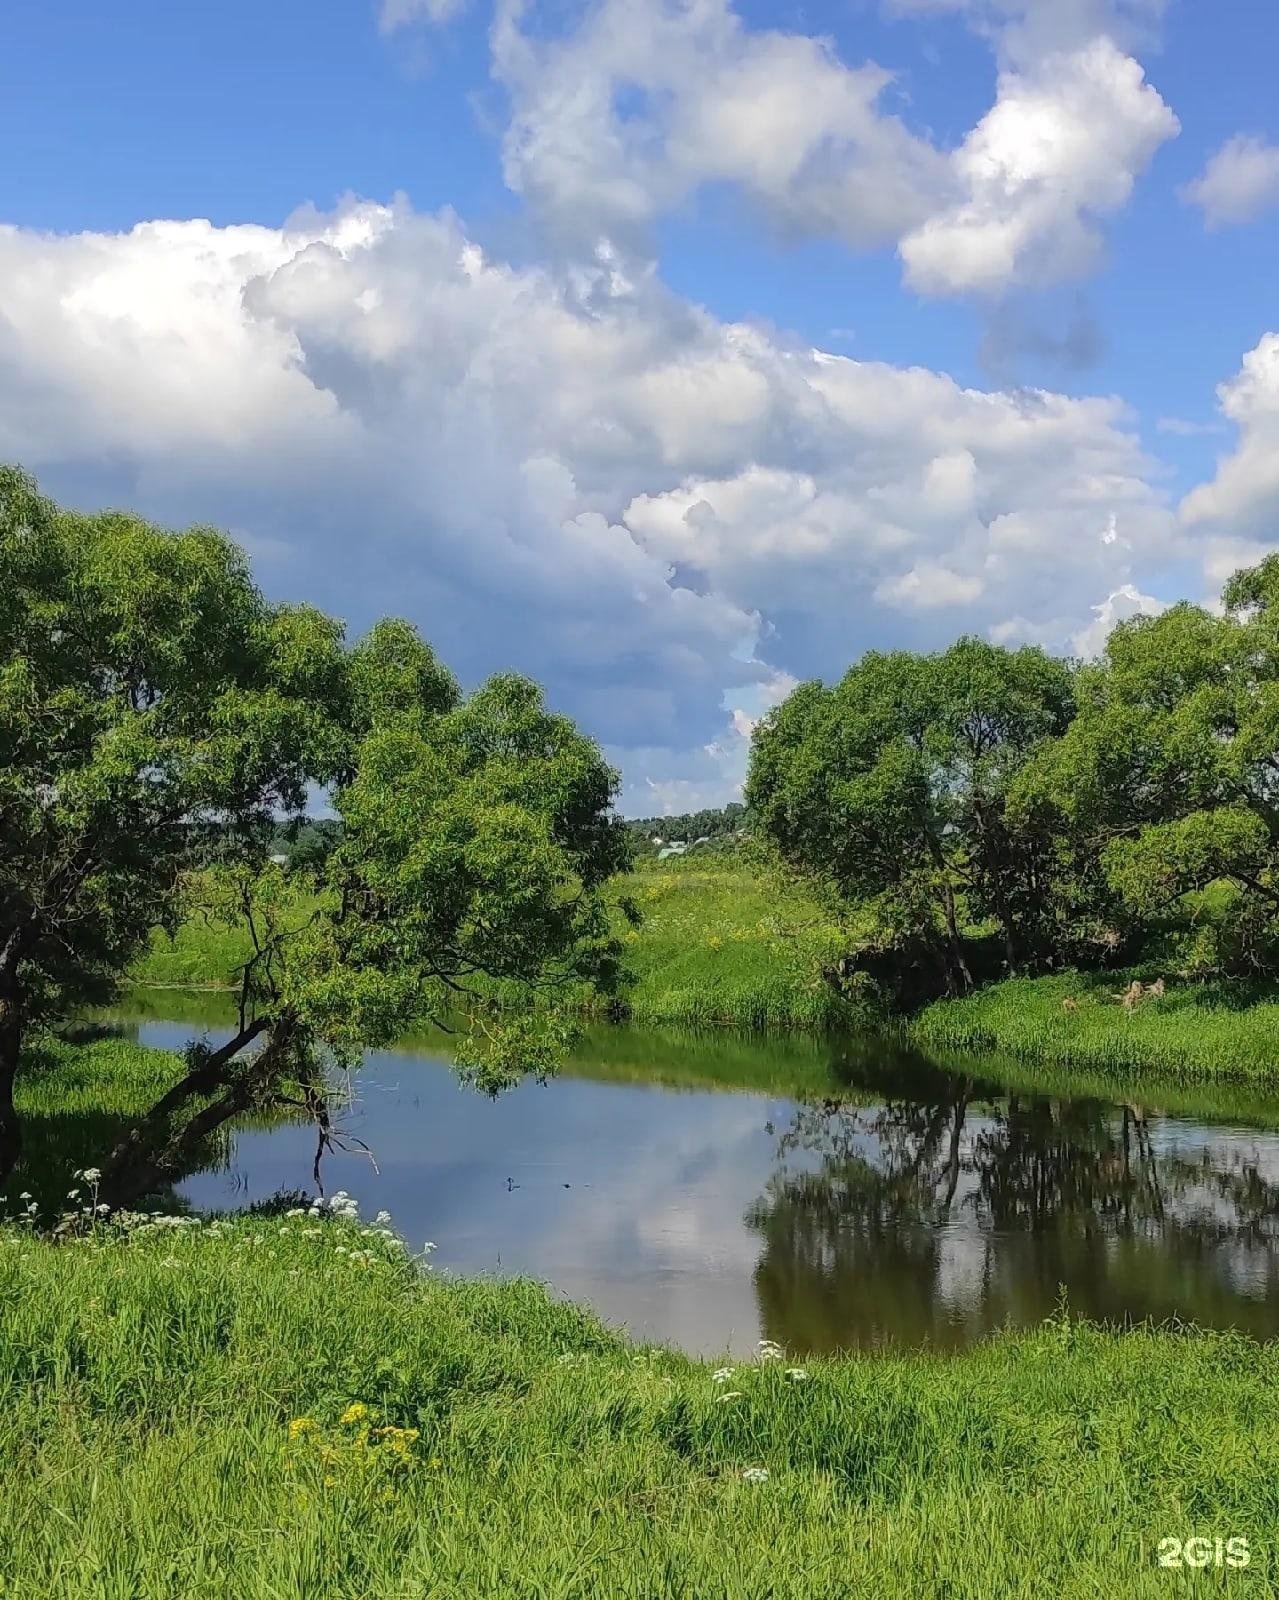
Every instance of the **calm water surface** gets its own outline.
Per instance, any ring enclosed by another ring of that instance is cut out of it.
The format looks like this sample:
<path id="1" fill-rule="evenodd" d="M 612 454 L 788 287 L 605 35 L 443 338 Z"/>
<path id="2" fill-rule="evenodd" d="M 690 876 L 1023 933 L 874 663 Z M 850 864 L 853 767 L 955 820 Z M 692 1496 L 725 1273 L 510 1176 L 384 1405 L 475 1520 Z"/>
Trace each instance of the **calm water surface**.
<path id="1" fill-rule="evenodd" d="M 1052 1311 L 1063 1289 L 1074 1312 L 1108 1320 L 1173 1317 L 1279 1335 L 1279 1131 L 1232 1116 L 1021 1092 L 880 1045 L 828 1045 L 687 1039 L 614 1028 L 590 1043 L 567 1074 L 544 1086 L 528 1083 L 493 1102 L 459 1087 L 440 1048 L 429 1044 L 371 1055 L 338 1125 L 372 1152 L 326 1156 L 324 1185 L 357 1195 L 366 1216 L 384 1207 L 413 1246 L 434 1240 L 436 1270 L 532 1275 L 640 1335 L 704 1353 L 744 1352 L 765 1336 L 798 1353 L 883 1344 L 959 1347 L 1006 1323 L 1034 1324 Z M 284 1188 L 310 1188 L 315 1135 L 307 1125 L 237 1132 L 227 1166 L 190 1177 L 181 1191 L 196 1206 L 225 1207 L 264 1199 Z M 132 1024 L 143 1043 L 176 1048 L 207 1028 L 153 1019 Z"/>

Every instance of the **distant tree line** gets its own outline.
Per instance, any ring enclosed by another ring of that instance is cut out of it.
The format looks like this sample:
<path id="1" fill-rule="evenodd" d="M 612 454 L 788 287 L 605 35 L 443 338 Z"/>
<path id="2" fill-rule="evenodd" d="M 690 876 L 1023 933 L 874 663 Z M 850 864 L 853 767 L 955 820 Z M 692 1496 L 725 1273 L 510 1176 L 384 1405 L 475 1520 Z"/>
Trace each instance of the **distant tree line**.
<path id="1" fill-rule="evenodd" d="M 1202 971 L 1279 973 L 1279 557 L 1270 557 L 1227 583 L 1220 614 L 1187 602 L 1119 625 L 1096 663 L 1069 663 L 1031 647 L 1012 650 L 970 637 L 936 654 L 869 653 L 834 686 L 806 682 L 763 720 L 754 737 L 746 798 L 759 832 L 789 864 L 857 911 L 863 935 L 856 961 L 904 996 L 966 991 L 986 975 L 1122 962 L 1160 945 Z"/>
<path id="2" fill-rule="evenodd" d="M 730 802 L 724 806 L 683 813 L 627 820 L 625 826 L 637 856 L 654 854 L 673 845 L 682 845 L 690 848 L 711 846 L 718 850 L 734 848 L 749 832 L 749 818 L 746 806 L 740 802 Z"/>

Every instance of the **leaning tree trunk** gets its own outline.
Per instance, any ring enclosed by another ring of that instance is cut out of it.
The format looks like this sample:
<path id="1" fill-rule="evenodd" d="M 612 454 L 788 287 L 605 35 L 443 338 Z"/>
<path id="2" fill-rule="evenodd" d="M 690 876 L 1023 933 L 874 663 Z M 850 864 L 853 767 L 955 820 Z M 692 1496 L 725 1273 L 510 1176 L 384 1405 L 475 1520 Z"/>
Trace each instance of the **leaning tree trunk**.
<path id="1" fill-rule="evenodd" d="M 14 1102 L 14 1091 L 23 1040 L 23 1025 L 21 999 L 17 983 L 11 978 L 0 982 L 0 1187 L 6 1182 L 19 1161 L 22 1151 L 22 1127 Z"/>
<path id="2" fill-rule="evenodd" d="M 127 1208 L 164 1185 L 185 1176 L 205 1140 L 228 1121 L 269 1100 L 285 1066 L 291 1061 L 298 1032 L 291 1018 L 275 1022 L 261 1051 L 248 1058 L 242 1054 L 247 1045 L 268 1030 L 267 1022 L 254 1023 L 205 1060 L 175 1086 L 119 1141 L 106 1161 L 99 1184 L 100 1200 L 113 1209 Z M 176 1114 L 193 1100 L 209 1097 L 205 1103 L 179 1123 Z"/>

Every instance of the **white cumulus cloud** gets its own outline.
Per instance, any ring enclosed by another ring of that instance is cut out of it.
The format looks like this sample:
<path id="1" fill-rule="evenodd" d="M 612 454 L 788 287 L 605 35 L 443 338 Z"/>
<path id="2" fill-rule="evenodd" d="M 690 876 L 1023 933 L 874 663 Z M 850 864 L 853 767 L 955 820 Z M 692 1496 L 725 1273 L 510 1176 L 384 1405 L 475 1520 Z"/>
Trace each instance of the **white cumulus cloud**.
<path id="1" fill-rule="evenodd" d="M 570 239 L 637 229 L 714 182 L 738 185 L 779 227 L 796 232 L 832 234 L 860 247 L 891 242 L 939 202 L 947 182 L 946 159 L 882 105 L 892 75 L 876 64 L 845 65 L 823 40 L 802 34 L 749 29 L 725 0 L 595 0 L 567 31 L 548 34 L 533 27 L 527 0 L 500 0 L 493 35 L 494 73 L 511 95 L 512 114 L 503 149 L 507 181 Z"/>
<path id="2" fill-rule="evenodd" d="M 1180 519 L 1200 543 L 1210 588 L 1214 592 L 1237 568 L 1248 565 L 1279 544 L 1279 333 L 1269 331 L 1244 358 L 1239 374 L 1219 387 L 1220 408 L 1225 418 L 1237 428 L 1236 447 L 1218 461 L 1214 479 L 1193 489 L 1180 504 Z"/>
<path id="3" fill-rule="evenodd" d="M 1103 35 L 1071 52 L 1047 55 L 1028 66 L 1001 70 L 995 103 L 953 155 L 954 169 L 963 198 L 928 218 L 901 240 L 900 250 L 909 284 L 927 294 L 999 294 L 1015 284 L 1033 286 L 1082 275 L 1093 266 L 1101 245 L 1097 219 L 1124 206 L 1158 146 L 1178 131 L 1177 119 L 1146 80 L 1140 64 Z"/>
<path id="4" fill-rule="evenodd" d="M 1254 135 L 1239 134 L 1229 140 L 1211 156 L 1202 175 L 1183 187 L 1180 192 L 1184 199 L 1202 208 L 1206 227 L 1210 229 L 1251 221 L 1265 210 L 1279 203 L 1279 148 Z"/>
<path id="5" fill-rule="evenodd" d="M 652 272 L 629 276 L 611 255 L 561 271 L 513 267 L 483 252 L 453 215 L 351 201 L 329 214 L 301 212 L 280 229 L 153 221 L 125 233 L 58 236 L 0 227 L 0 456 L 33 468 L 51 491 L 81 505 L 127 504 L 170 523 L 211 520 L 246 540 L 273 592 L 316 600 L 363 626 L 383 611 L 410 614 L 468 681 L 505 666 L 529 672 L 602 739 L 627 772 L 631 806 L 653 810 L 653 797 L 725 797 L 742 772 L 749 723 L 799 676 L 836 674 L 871 644 L 940 645 L 961 629 L 1035 637 L 1064 649 L 1098 603 L 1167 559 L 1180 536 L 1118 400 L 970 390 L 935 372 L 833 356 L 713 315 L 673 295 Z M 1098 536 L 1113 515 L 1124 536 L 1109 546 Z"/>

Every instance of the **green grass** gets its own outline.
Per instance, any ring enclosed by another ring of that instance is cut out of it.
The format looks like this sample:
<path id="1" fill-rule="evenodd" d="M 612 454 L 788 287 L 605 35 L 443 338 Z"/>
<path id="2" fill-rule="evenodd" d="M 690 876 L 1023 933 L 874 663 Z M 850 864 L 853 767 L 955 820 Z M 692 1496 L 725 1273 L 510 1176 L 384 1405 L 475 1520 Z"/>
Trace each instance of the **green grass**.
<path id="1" fill-rule="evenodd" d="M 1030 1335 L 1000 1337 L 961 1356 L 862 1356 L 808 1362 L 803 1382 L 786 1376 L 790 1361 L 740 1364 L 719 1384 L 709 1363 L 630 1345 L 529 1283 L 444 1282 L 422 1273 L 389 1240 L 346 1223 L 256 1217 L 55 1246 L 11 1227 L 0 1231 L 0 1570 L 6 1595 L 91 1600 L 398 1600 L 833 1600 L 837 1597 L 1043 1597 L 1274 1592 L 1279 1521 L 1279 1350 L 1234 1336 L 1143 1330 L 1120 1337 L 1062 1319 Z M 1253 1562 L 1247 1570 L 1160 1571 L 1153 1557 L 1159 1538 L 1247 1537 Z"/>
<path id="2" fill-rule="evenodd" d="M 71 1041 L 46 1039 L 26 1050 L 15 1088 L 15 1104 L 23 1119 L 24 1157 L 8 1189 L 30 1189 L 43 1214 L 55 1214 L 63 1207 L 69 1173 L 100 1160 L 137 1114 L 158 1099 L 182 1072 L 181 1058 L 171 1052 L 144 1047 L 120 1037 L 98 1036 L 89 1028 L 87 1037 Z"/>
<path id="3" fill-rule="evenodd" d="M 614 920 L 634 982 L 624 993 L 628 1013 L 635 1021 L 692 1025 L 731 1025 L 754 1029 L 824 1029 L 854 1020 L 858 1014 L 822 978 L 822 967 L 840 954 L 845 944 L 838 927 L 816 901 L 794 886 L 777 882 L 730 857 L 699 857 L 697 866 L 676 862 L 650 863 L 612 885 L 613 900 L 630 897 L 642 912 L 642 926 L 633 929 L 619 910 Z M 184 922 L 173 937 L 157 931 L 147 952 L 130 972 L 132 983 L 144 986 L 229 987 L 250 950 L 241 931 L 197 915 Z M 584 992 L 578 1000 L 587 1012 L 603 1013 L 608 1003 Z"/>
<path id="4" fill-rule="evenodd" d="M 247 933 L 239 927 L 229 926 L 197 912 L 180 924 L 172 937 L 158 929 L 153 932 L 149 949 L 133 966 L 130 976 L 132 982 L 143 986 L 194 988 L 230 988 L 235 983 L 238 968 L 248 959 L 251 949 Z"/>
<path id="5" fill-rule="evenodd" d="M 1149 982 L 1159 975 L 1154 969 L 1137 968 L 1121 971 L 1007 980 L 960 1000 L 939 1002 L 925 1009 L 912 1023 L 912 1036 L 926 1047 L 1005 1052 L 1014 1056 L 1107 1075 L 1139 1069 L 1154 1069 L 1172 1080 L 1279 1081 L 1279 985 L 1224 981 L 1171 981 L 1164 997 L 1144 1001 L 1130 1013 L 1113 998 L 1135 977 Z M 1062 1006 L 1068 997 L 1077 1004 L 1073 1011 Z"/>
<path id="6" fill-rule="evenodd" d="M 618 892 L 631 895 L 644 917 L 639 929 L 623 928 L 626 964 L 636 980 L 627 995 L 631 1016 L 638 1021 L 692 1025 L 727 1024 L 759 1029 L 786 1027 L 822 1029 L 857 1020 L 858 1013 L 826 983 L 821 970 L 845 949 L 845 939 L 828 913 L 799 887 L 779 881 L 729 857 L 695 866 L 672 862 L 648 867 L 619 882 Z"/>

